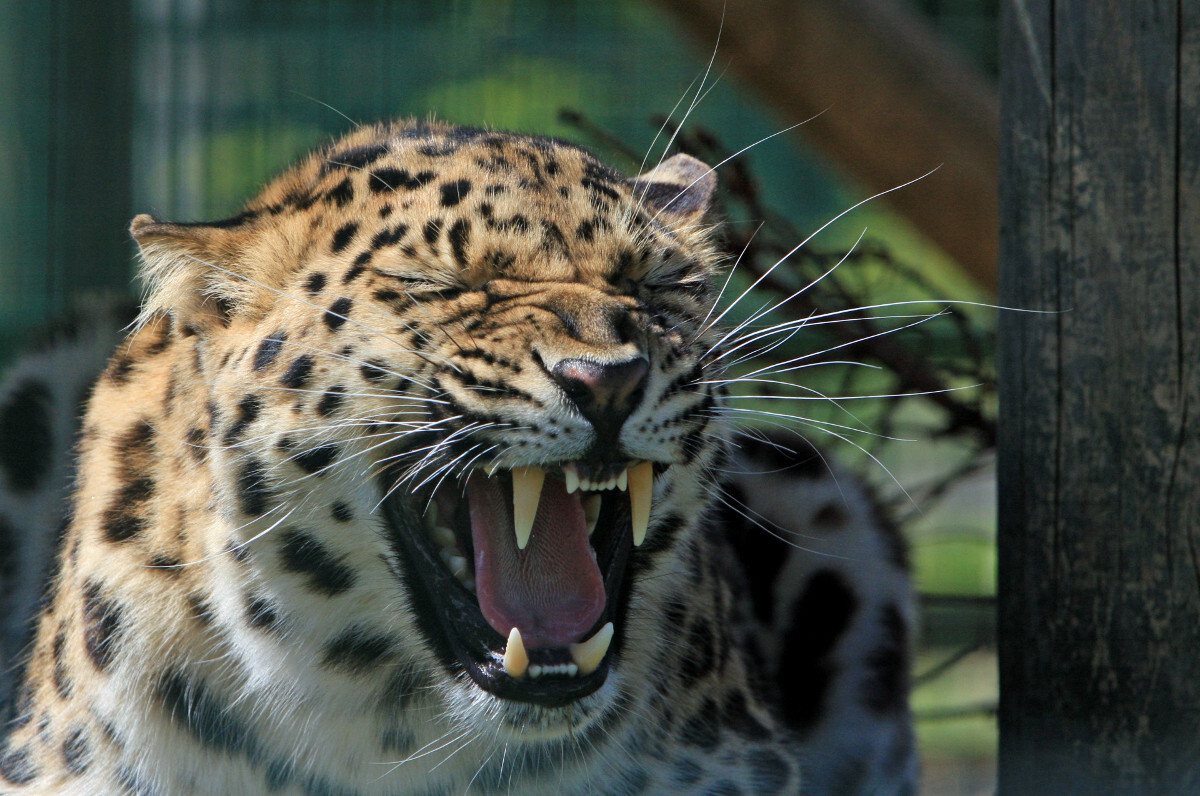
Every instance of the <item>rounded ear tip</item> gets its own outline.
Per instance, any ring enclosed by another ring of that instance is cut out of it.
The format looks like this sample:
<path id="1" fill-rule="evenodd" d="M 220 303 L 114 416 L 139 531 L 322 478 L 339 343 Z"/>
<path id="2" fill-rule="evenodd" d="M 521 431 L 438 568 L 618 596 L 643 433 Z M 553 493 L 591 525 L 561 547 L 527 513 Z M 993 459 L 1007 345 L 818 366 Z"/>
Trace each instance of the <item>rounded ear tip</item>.
<path id="1" fill-rule="evenodd" d="M 136 238 L 143 234 L 151 227 L 161 223 L 151 215 L 143 213 L 135 216 L 130 225 L 130 234 Z"/>
<path id="2" fill-rule="evenodd" d="M 687 184 L 698 182 L 709 182 L 716 183 L 715 170 L 705 163 L 694 156 L 684 153 L 678 153 L 660 163 L 650 174 L 659 175 L 662 181 L 675 181 Z"/>
<path id="3" fill-rule="evenodd" d="M 710 167 L 705 163 L 692 155 L 685 153 L 678 153 L 669 159 L 672 164 L 681 171 L 693 171 L 700 173 L 710 171 Z"/>
<path id="4" fill-rule="evenodd" d="M 717 178 L 715 170 L 704 162 L 690 155 L 680 154 L 674 158 L 677 171 L 683 177 L 684 183 L 694 189 L 698 188 L 707 196 L 716 190 Z"/>

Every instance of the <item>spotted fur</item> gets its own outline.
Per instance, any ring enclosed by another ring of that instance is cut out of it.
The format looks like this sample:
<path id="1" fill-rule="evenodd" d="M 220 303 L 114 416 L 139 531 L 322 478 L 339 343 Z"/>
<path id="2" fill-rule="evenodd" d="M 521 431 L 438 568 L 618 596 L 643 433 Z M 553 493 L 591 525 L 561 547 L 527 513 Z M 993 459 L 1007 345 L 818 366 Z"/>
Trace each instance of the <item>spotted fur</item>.
<path id="1" fill-rule="evenodd" d="M 79 466 L 68 524 L 0 764 L 5 792 L 84 794 L 133 793 L 430 794 L 523 790 L 538 793 L 795 793 L 902 793 L 914 784 L 913 748 L 906 698 L 912 613 L 901 544 L 847 478 L 839 494 L 815 451 L 796 441 L 730 440 L 710 351 L 721 337 L 706 322 L 717 263 L 705 219 L 714 177 L 701 163 L 681 155 L 630 181 L 567 142 L 430 124 L 401 123 L 364 128 L 324 148 L 270 185 L 236 217 L 208 224 L 171 224 L 140 215 L 133 223 L 147 289 L 139 323 L 96 381 L 79 437 Z M 629 460 L 655 461 L 654 507 L 645 544 L 630 552 L 608 672 L 596 690 L 554 705 L 496 695 L 471 678 L 433 626 L 405 534 L 421 533 L 409 498 L 476 469 Z M 648 363 L 622 414 L 592 406 L 563 375 L 563 362 L 615 368 L 634 360 Z"/>

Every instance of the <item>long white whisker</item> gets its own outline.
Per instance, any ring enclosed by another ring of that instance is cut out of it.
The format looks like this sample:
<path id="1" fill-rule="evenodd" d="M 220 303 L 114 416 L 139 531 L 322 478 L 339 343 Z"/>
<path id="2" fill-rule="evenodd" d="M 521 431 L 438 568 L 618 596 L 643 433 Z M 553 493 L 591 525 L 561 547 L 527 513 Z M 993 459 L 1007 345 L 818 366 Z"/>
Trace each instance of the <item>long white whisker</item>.
<path id="1" fill-rule="evenodd" d="M 783 367 L 844 348 L 855 345 L 883 336 L 897 333 L 913 327 L 918 326 L 943 315 L 948 310 L 944 310 L 893 329 L 888 329 L 860 338 L 839 344 L 817 351 L 795 357 L 780 363 L 776 363 L 756 369 L 745 374 L 748 378 L 768 373 L 777 374 L 788 372 L 796 368 L 790 367 Z"/>
<path id="2" fill-rule="evenodd" d="M 822 551 L 800 544 L 787 538 L 779 531 L 774 529 L 778 527 L 762 514 L 756 511 L 744 502 L 722 489 L 718 485 L 714 485 L 714 494 L 720 502 L 771 536 L 777 539 L 790 547 L 810 553 L 830 558 L 848 560 L 846 556 Z M 825 537 L 801 533 L 793 530 L 787 530 L 783 532 L 792 537 L 814 541 L 824 541 Z"/>
<path id="3" fill-rule="evenodd" d="M 356 129 L 361 129 L 364 125 L 332 105 L 326 102 L 304 93 L 293 89 L 292 93 L 322 106 L 333 112 L 347 121 Z"/>
<path id="4" fill-rule="evenodd" d="M 787 381 L 779 379 L 767 379 L 756 377 L 745 377 L 735 376 L 727 379 L 723 378 L 709 379 L 694 382 L 695 385 L 713 384 L 727 387 L 744 383 L 774 385 L 791 389 L 810 389 L 793 381 Z M 882 366 L 846 360 L 830 360 L 820 362 L 808 363 L 803 369 L 819 367 L 828 365 L 833 366 L 860 367 L 875 370 L 883 370 Z M 725 398 L 742 397 L 737 393 L 732 393 Z M 773 398 L 777 396 L 768 396 Z"/>
<path id="5" fill-rule="evenodd" d="M 917 440 L 888 436 L 862 428 L 858 428 L 837 423 L 784 413 L 772 412 L 766 410 L 737 407 L 721 407 L 710 411 L 715 417 L 727 412 L 740 413 L 753 416 L 774 418 L 823 430 L 834 428 L 879 439 L 897 442 L 913 442 Z"/>
<path id="6" fill-rule="evenodd" d="M 826 111 L 823 110 L 809 118 L 765 136 L 750 144 L 745 146 L 709 168 L 680 191 L 660 208 L 651 219 L 652 222 L 657 221 L 658 217 L 691 188 L 718 168 L 753 148 L 773 138 L 791 131 L 817 118 Z"/>
<path id="7" fill-rule="evenodd" d="M 754 346 L 759 340 L 782 334 L 782 336 L 756 349 L 744 353 L 731 362 L 725 363 L 724 367 L 733 368 L 750 359 L 758 358 L 766 355 L 791 341 L 802 329 L 806 328 L 804 323 L 797 323 L 790 329 L 776 329 L 759 333 L 750 333 L 734 342 L 738 343 L 715 357 L 711 357 L 710 361 L 713 365 L 744 347 Z M 701 358 L 707 358 L 711 354 L 711 350 Z"/>
<path id="8" fill-rule="evenodd" d="M 698 76 L 693 78 L 681 95 L 656 132 L 643 157 L 638 169 L 639 174 L 645 170 L 646 163 L 654 149 L 657 142 L 667 128 L 675 112 L 687 97 L 692 88 L 702 76 Z M 715 58 L 716 51 L 714 50 L 713 57 Z M 707 75 L 706 71 L 703 76 Z"/>
<path id="9" fill-rule="evenodd" d="M 843 324 L 882 320 L 897 320 L 928 319 L 934 317 L 934 314 L 903 314 L 872 316 L 861 318 L 844 318 L 821 320 L 815 320 L 828 315 L 812 314 L 803 318 L 786 321 L 767 327 L 748 332 L 744 335 L 733 340 L 733 345 L 725 348 L 716 356 L 709 359 L 713 363 L 718 362 L 746 345 L 771 336 L 788 333 L 786 339 L 790 339 L 795 330 Z M 731 367 L 743 360 L 757 355 L 743 356 L 736 361 L 730 364 Z M 871 308 L 854 308 L 855 312 Z"/>
<path id="10" fill-rule="evenodd" d="M 781 307 L 803 294 L 821 282 L 841 266 L 851 257 L 866 235 L 868 228 L 864 227 L 850 248 L 824 273 L 787 297 L 777 302 L 769 308 L 752 314 L 735 328 L 739 329 L 755 322 L 760 318 Z"/>
<path id="11" fill-rule="evenodd" d="M 980 385 L 976 384 L 959 387 L 951 387 L 934 390 L 884 394 L 838 396 L 833 397 L 820 395 L 804 396 L 770 395 L 754 395 L 734 394 L 726 396 L 725 400 L 753 399 L 799 401 L 840 401 L 905 398 L 918 397 L 977 389 Z"/>
<path id="12" fill-rule="evenodd" d="M 684 124 L 701 99 L 704 88 L 713 66 L 718 52 L 724 24 L 725 8 L 723 4 L 722 13 L 714 46 L 709 60 L 701 77 L 697 91 L 678 125 L 666 144 L 658 161 L 659 166 L 676 139 Z M 639 173 L 645 170 L 645 164 L 650 152 L 648 151 L 639 169 Z M 695 84 L 695 79 L 689 87 Z M 657 142 L 658 135 L 655 139 Z"/>
<path id="13" fill-rule="evenodd" d="M 707 322 L 723 296 L 738 266 L 749 249 L 758 233 L 762 230 L 766 222 L 760 222 L 748 238 L 746 243 L 734 261 L 727 270 L 725 281 L 701 322 L 697 326 L 697 331 L 693 341 L 707 328 Z"/>
<path id="14" fill-rule="evenodd" d="M 766 309 L 761 308 L 723 335 L 713 347 L 720 346 L 730 337 L 735 335 L 748 325 L 767 314 L 784 305 L 821 282 L 844 263 L 865 236 L 867 229 L 864 228 L 849 251 L 844 254 L 835 264 L 818 277 L 786 298 L 773 304 L 770 308 Z M 792 255 L 799 247 L 791 251 L 773 265 L 740 296 L 713 323 L 717 322 L 751 290 L 770 274 L 774 269 Z"/>
<path id="15" fill-rule="evenodd" d="M 717 323 L 752 290 L 760 284 L 777 268 L 831 225 L 860 207 L 876 199 L 914 184 L 936 172 L 941 167 L 940 165 L 918 177 L 865 198 L 838 213 L 821 225 L 767 269 L 730 305 L 716 318 L 710 322 L 710 326 Z"/>

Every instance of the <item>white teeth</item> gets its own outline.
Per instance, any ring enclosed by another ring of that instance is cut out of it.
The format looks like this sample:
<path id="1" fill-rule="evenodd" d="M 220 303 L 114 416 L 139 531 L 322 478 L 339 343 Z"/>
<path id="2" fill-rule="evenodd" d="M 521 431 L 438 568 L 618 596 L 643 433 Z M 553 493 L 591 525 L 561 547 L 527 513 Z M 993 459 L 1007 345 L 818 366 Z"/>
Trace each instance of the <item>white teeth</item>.
<path id="1" fill-rule="evenodd" d="M 512 470 L 514 518 L 514 528 L 518 548 L 524 550 L 528 543 L 536 516 L 540 496 L 546 472 L 538 467 L 520 467 Z"/>
<path id="2" fill-rule="evenodd" d="M 578 667 L 579 674 L 587 675 L 593 672 L 598 668 L 609 648 L 614 632 L 613 622 L 608 622 L 589 639 L 580 643 L 569 645 L 569 651 L 572 659 Z"/>
<path id="3" fill-rule="evenodd" d="M 576 676 L 579 672 L 577 665 L 573 663 L 564 663 L 560 664 L 552 664 L 542 665 L 534 664 L 528 667 L 528 674 L 531 679 L 536 679 L 541 676 L 546 675 L 563 675 L 571 677 Z"/>
<path id="4" fill-rule="evenodd" d="M 423 516 L 425 527 L 430 537 L 437 547 L 437 551 L 440 557 L 452 574 L 467 588 L 474 591 L 475 585 L 470 573 L 468 558 L 464 556 L 455 533 L 450 527 L 437 523 L 438 513 L 436 506 L 431 502 Z"/>
<path id="5" fill-rule="evenodd" d="M 519 679 L 524 677 L 529 665 L 529 659 L 518 628 L 513 627 L 510 632 L 503 658 L 503 668 L 509 676 Z"/>
<path id="6" fill-rule="evenodd" d="M 462 556 L 451 554 L 445 558 L 445 562 L 452 573 L 461 581 L 465 581 L 468 574 L 466 559 Z"/>
<path id="7" fill-rule="evenodd" d="M 573 463 L 568 463 L 563 465 L 564 481 L 567 494 L 572 494 L 580 488 L 580 480 L 577 468 Z"/>
<path id="8" fill-rule="evenodd" d="M 458 575 L 460 571 L 465 575 L 466 571 L 466 559 L 449 548 L 444 547 L 438 550 L 441 559 L 454 574 Z"/>
<path id="9" fill-rule="evenodd" d="M 647 531 L 652 501 L 653 485 L 653 462 L 643 461 L 633 466 L 628 469 L 628 491 L 630 496 L 631 518 L 634 545 L 639 546 L 643 543 Z"/>
<path id="10" fill-rule="evenodd" d="M 457 541 L 454 533 L 449 527 L 438 525 L 432 529 L 432 536 L 435 542 L 440 546 L 444 548 L 449 547 L 456 547 Z"/>
<path id="11" fill-rule="evenodd" d="M 627 473 L 623 471 L 605 480 L 601 481 L 578 476 L 575 465 L 563 465 L 568 494 L 576 490 L 571 486 L 577 481 L 579 491 L 604 491 L 618 489 L 625 491 L 628 482 Z"/>
<path id="12" fill-rule="evenodd" d="M 527 676 L 531 679 L 552 675 L 572 677 L 591 674 L 600 666 L 610 646 L 614 631 L 613 622 L 607 622 L 587 641 L 567 646 L 572 662 L 549 664 L 531 664 L 518 627 L 511 628 L 502 660 L 503 669 L 511 677 L 521 679 Z"/>
<path id="13" fill-rule="evenodd" d="M 581 501 L 586 523 L 587 533 L 590 537 L 595 530 L 600 513 L 603 498 L 599 495 L 590 495 Z"/>

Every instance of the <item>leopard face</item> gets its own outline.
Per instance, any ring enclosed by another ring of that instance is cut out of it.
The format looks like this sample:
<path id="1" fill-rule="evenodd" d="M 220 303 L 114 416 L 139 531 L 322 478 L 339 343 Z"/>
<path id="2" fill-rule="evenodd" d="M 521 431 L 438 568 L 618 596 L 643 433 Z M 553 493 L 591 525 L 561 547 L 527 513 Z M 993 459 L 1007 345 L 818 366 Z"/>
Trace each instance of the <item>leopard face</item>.
<path id="1" fill-rule="evenodd" d="M 225 546 L 249 559 L 249 600 L 272 614 L 303 616 L 278 635 L 317 639 L 314 655 L 363 673 L 384 662 L 406 661 L 414 687 L 436 688 L 452 712 L 501 721 L 515 733 L 547 737 L 579 729 L 622 700 L 622 679 L 661 664 L 662 649 L 637 625 L 655 620 L 677 581 L 724 433 L 713 423 L 716 397 L 705 376 L 705 356 L 713 341 L 704 325 L 714 260 L 702 221 L 714 184 L 708 167 L 679 155 L 637 179 L 626 179 L 574 146 L 544 139 L 428 125 L 391 125 L 362 130 L 329 147 L 271 185 L 240 216 L 210 224 L 166 224 L 141 215 L 132 227 L 146 260 L 149 294 L 142 330 L 193 354 L 172 369 L 173 394 L 208 421 L 175 430 L 210 475 Z M 247 669 L 268 666 L 247 650 Z M 358 598 L 349 613 L 333 603 Z"/>

